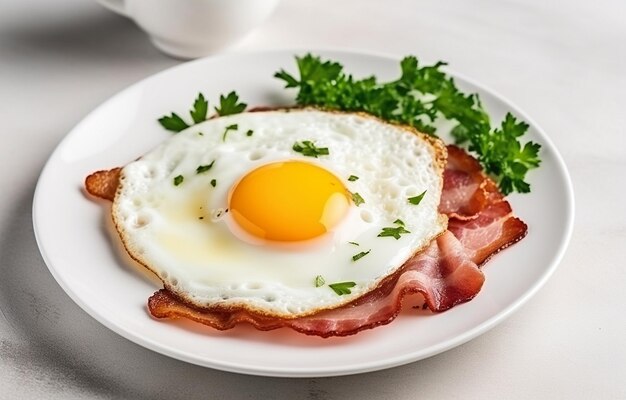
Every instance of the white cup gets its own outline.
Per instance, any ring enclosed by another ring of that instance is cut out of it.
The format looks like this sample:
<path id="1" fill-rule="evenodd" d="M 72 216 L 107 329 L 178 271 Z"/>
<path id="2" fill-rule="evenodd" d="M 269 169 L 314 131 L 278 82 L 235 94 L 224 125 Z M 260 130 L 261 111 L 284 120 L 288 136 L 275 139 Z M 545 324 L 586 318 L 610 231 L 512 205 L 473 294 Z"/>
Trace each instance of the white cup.
<path id="1" fill-rule="evenodd" d="M 140 28 L 147 32 L 156 47 L 167 54 L 180 58 L 195 58 L 211 54 L 242 38 L 269 17 L 280 0 L 98 0 L 102 5 L 135 21 Z"/>

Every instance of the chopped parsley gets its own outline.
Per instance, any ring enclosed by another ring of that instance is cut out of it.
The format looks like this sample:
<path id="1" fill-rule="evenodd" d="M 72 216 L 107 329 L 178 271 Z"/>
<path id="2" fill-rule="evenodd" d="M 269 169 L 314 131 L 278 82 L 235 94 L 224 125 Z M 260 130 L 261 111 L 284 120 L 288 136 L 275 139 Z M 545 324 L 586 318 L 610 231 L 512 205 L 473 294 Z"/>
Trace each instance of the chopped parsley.
<path id="1" fill-rule="evenodd" d="M 353 256 L 352 255 L 352 260 L 355 261 L 356 261 L 362 258 L 371 252 L 371 249 L 365 252 L 361 252 Z"/>
<path id="2" fill-rule="evenodd" d="M 400 227 L 386 227 L 382 228 L 382 231 L 376 236 L 381 237 L 393 237 L 397 240 L 400 239 L 401 234 L 411 233 L 402 226 L 398 226 Z"/>
<path id="3" fill-rule="evenodd" d="M 184 177 L 181 175 L 177 175 L 179 176 L 174 177 L 173 182 L 175 186 L 177 186 L 181 184 L 184 180 Z"/>
<path id="4" fill-rule="evenodd" d="M 320 287 L 324 285 L 325 284 L 325 280 L 321 275 L 317 275 L 315 278 L 314 285 L 315 283 L 315 287 Z"/>
<path id="5" fill-rule="evenodd" d="M 356 206 L 358 206 L 361 204 L 365 203 L 364 199 L 361 197 L 359 193 L 353 192 L 355 193 L 351 193 L 352 199 Z"/>
<path id="6" fill-rule="evenodd" d="M 410 197 L 407 199 L 410 204 L 417 205 L 421 202 L 426 193 L 426 191 L 425 191 L 420 194 L 416 196 L 412 197 Z"/>
<path id="7" fill-rule="evenodd" d="M 435 121 L 441 119 L 451 121 L 456 124 L 451 133 L 457 144 L 466 145 L 469 151 L 474 153 L 486 172 L 495 178 L 501 191 L 506 195 L 513 191 L 530 192 L 530 186 L 525 180 L 528 171 L 539 166 L 540 162 L 538 155 L 541 146 L 531 141 L 522 144 L 521 139 L 530 125 L 516 119 L 511 113 L 507 113 L 500 125 L 493 125 L 477 94 L 467 94 L 459 90 L 453 78 L 440 69 L 447 64 L 443 62 L 421 66 L 415 56 L 405 57 L 400 63 L 400 76 L 394 80 L 379 83 L 374 75 L 359 80 L 346 73 L 340 63 L 323 59 L 310 53 L 296 58 L 299 75 L 298 79 L 283 70 L 275 72 L 275 77 L 285 82 L 285 88 L 297 88 L 296 103 L 301 106 L 315 106 L 333 110 L 354 111 L 364 111 L 390 122 L 408 125 L 433 136 L 436 132 Z"/>
<path id="8" fill-rule="evenodd" d="M 205 172 L 211 169 L 213 166 L 215 162 L 215 160 L 213 160 L 210 164 L 206 165 L 202 165 L 198 166 L 196 170 L 196 174 L 200 174 Z"/>
<path id="9" fill-rule="evenodd" d="M 340 295 L 351 294 L 350 288 L 356 286 L 356 282 L 339 282 L 337 283 L 330 284 L 328 285 L 336 294 Z"/>
<path id="10" fill-rule="evenodd" d="M 219 116 L 223 116 L 237 114 L 243 112 L 247 106 L 247 104 L 239 101 L 239 97 L 235 91 L 231 91 L 227 96 L 220 95 L 220 106 L 215 108 L 215 110 Z"/>
<path id="11" fill-rule="evenodd" d="M 381 232 L 376 236 L 381 237 L 394 237 L 397 241 L 402 236 L 400 235 L 410 233 L 410 231 L 406 230 L 404 226 L 404 222 L 400 219 L 396 219 L 393 223 L 400 226 L 394 227 L 384 227 Z"/>
<path id="12" fill-rule="evenodd" d="M 359 177 L 354 175 L 350 175 L 348 179 L 348 181 L 354 182 L 355 181 L 359 179 Z"/>
<path id="13" fill-rule="evenodd" d="M 306 141 L 298 142 L 294 143 L 292 149 L 297 152 L 302 154 L 302 155 L 316 158 L 321 155 L 328 155 L 329 153 L 328 148 L 317 147 L 312 141 L 304 140 Z"/>
<path id="14" fill-rule="evenodd" d="M 233 124 L 226 126 L 226 127 L 223 134 L 222 140 L 225 141 L 226 139 L 227 133 L 232 130 L 237 130 L 238 128 L 238 124 Z"/>
<path id="15" fill-rule="evenodd" d="M 216 183 L 217 183 L 216 179 L 212 179 L 210 182 L 210 183 L 212 187 L 216 187 Z"/>
<path id="16" fill-rule="evenodd" d="M 357 246 L 360 246 L 359 243 L 350 241 L 350 242 L 347 243 Z"/>
<path id="17" fill-rule="evenodd" d="M 246 135 L 247 136 L 249 137 L 253 135 L 254 131 L 252 129 L 248 129 L 250 130 L 247 130 Z"/>

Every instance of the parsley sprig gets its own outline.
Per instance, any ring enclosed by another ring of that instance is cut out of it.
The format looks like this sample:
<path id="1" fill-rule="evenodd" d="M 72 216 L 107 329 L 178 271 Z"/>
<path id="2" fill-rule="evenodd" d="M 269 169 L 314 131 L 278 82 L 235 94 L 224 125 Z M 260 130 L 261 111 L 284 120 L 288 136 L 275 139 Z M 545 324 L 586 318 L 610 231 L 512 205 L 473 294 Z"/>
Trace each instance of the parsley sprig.
<path id="1" fill-rule="evenodd" d="M 227 96 L 220 95 L 220 106 L 215 108 L 215 110 L 219 116 L 223 116 L 237 114 L 243 112 L 247 106 L 247 104 L 242 102 L 240 104 L 238 95 L 235 91 L 231 91 Z"/>
<path id="2" fill-rule="evenodd" d="M 176 113 L 172 112 L 170 116 L 164 116 L 158 119 L 158 122 L 166 129 L 177 133 L 189 127 L 189 125 Z"/>
<path id="3" fill-rule="evenodd" d="M 540 164 L 538 156 L 540 145 L 532 142 L 521 143 L 520 138 L 528 130 L 528 124 L 515 118 L 509 112 L 499 126 L 492 126 L 489 116 L 483 107 L 477 94 L 467 94 L 459 90 L 454 80 L 441 70 L 445 63 L 439 62 L 433 65 L 420 66 L 416 57 L 408 56 L 400 62 L 401 74 L 398 79 L 387 82 L 380 82 L 373 76 L 358 80 L 343 72 L 343 65 L 309 54 L 296 58 L 299 74 L 299 79 L 281 69 L 274 77 L 284 81 L 287 88 L 298 88 L 296 103 L 303 106 L 313 106 L 348 111 L 364 111 L 391 122 L 409 125 L 425 133 L 436 134 L 435 121 L 440 117 L 458 123 L 451 133 L 457 144 L 467 145 L 468 150 L 475 153 L 484 170 L 493 176 L 504 194 L 514 191 L 530 192 L 530 185 L 525 181 L 526 173 Z"/>
<path id="4" fill-rule="evenodd" d="M 208 110 L 208 101 L 206 101 L 202 93 L 200 93 L 194 102 L 193 107 L 190 113 L 193 120 L 196 124 L 204 121 L 206 118 Z"/>
<path id="5" fill-rule="evenodd" d="M 199 93 L 194 102 L 192 108 L 189 112 L 193 123 L 186 122 L 181 116 L 174 112 L 169 115 L 166 115 L 158 119 L 158 122 L 166 129 L 177 133 L 194 125 L 202 122 L 207 119 L 209 104 L 202 93 Z M 239 102 L 239 98 L 235 90 L 226 95 L 220 95 L 220 103 L 219 107 L 214 107 L 217 115 L 222 116 L 235 114 L 243 112 L 247 106 L 247 103 Z M 199 132 L 201 137 L 203 134 Z"/>

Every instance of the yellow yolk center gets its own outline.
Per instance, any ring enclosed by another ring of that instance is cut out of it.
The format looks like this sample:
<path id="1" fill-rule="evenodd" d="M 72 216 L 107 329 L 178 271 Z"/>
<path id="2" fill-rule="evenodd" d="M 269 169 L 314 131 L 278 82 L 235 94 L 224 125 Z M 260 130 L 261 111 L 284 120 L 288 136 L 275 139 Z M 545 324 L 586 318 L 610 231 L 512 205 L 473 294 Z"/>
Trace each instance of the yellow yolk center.
<path id="1" fill-rule="evenodd" d="M 255 169 L 243 177 L 230 191 L 229 209 L 234 219 L 240 227 L 250 234 L 263 239 L 288 242 L 305 240 L 317 237 L 332 229 L 346 214 L 350 203 L 348 191 L 338 178 L 326 170 L 313 164 L 299 161 L 288 161 L 268 164 Z"/>

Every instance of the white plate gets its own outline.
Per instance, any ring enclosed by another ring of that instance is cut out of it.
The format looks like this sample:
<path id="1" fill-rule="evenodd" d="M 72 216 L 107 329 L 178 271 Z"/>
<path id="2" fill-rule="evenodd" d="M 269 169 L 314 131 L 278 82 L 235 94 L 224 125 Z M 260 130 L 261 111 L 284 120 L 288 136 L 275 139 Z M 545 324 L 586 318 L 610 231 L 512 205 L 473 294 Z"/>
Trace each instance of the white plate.
<path id="1" fill-rule="evenodd" d="M 566 248 L 573 225 L 573 192 L 565 165 L 545 133 L 527 116 L 502 98 L 476 84 L 457 76 L 457 82 L 467 90 L 478 92 L 495 121 L 499 121 L 509 109 L 532 125 L 527 138 L 542 143 L 541 168 L 529 174 L 532 194 L 509 196 L 515 211 L 530 227 L 528 235 L 524 240 L 496 256 L 484 267 L 487 282 L 474 300 L 437 315 L 421 314 L 412 309 L 405 311 L 392 323 L 351 337 L 324 339 L 297 334 L 286 329 L 262 333 L 245 326 L 222 332 L 187 322 L 158 321 L 150 318 L 145 302 L 160 286 L 156 280 L 122 260 L 108 231 L 106 205 L 89 199 L 82 192 L 84 178 L 93 171 L 120 166 L 136 158 L 171 135 L 157 124 L 156 118 L 172 111 L 182 112 L 188 109 L 198 92 L 202 91 L 214 105 L 219 95 L 235 89 L 249 105 L 291 104 L 294 93 L 284 91 L 282 82 L 271 76 L 282 67 L 295 72 L 294 51 L 271 52 L 224 55 L 184 64 L 144 80 L 119 93 L 92 112 L 68 134 L 51 156 L 40 178 L 35 195 L 33 215 L 36 237 L 43 257 L 54 277 L 71 298 L 88 313 L 113 331 L 147 348 L 175 358 L 211 368 L 256 375 L 302 377 L 343 375 L 383 369 L 423 359 L 468 341 L 491 328 L 515 311 L 537 291 L 554 271 Z M 399 74 L 398 59 L 346 52 L 318 51 L 320 55 L 340 61 L 357 77 L 375 74 L 382 79 L 391 79 Z"/>

